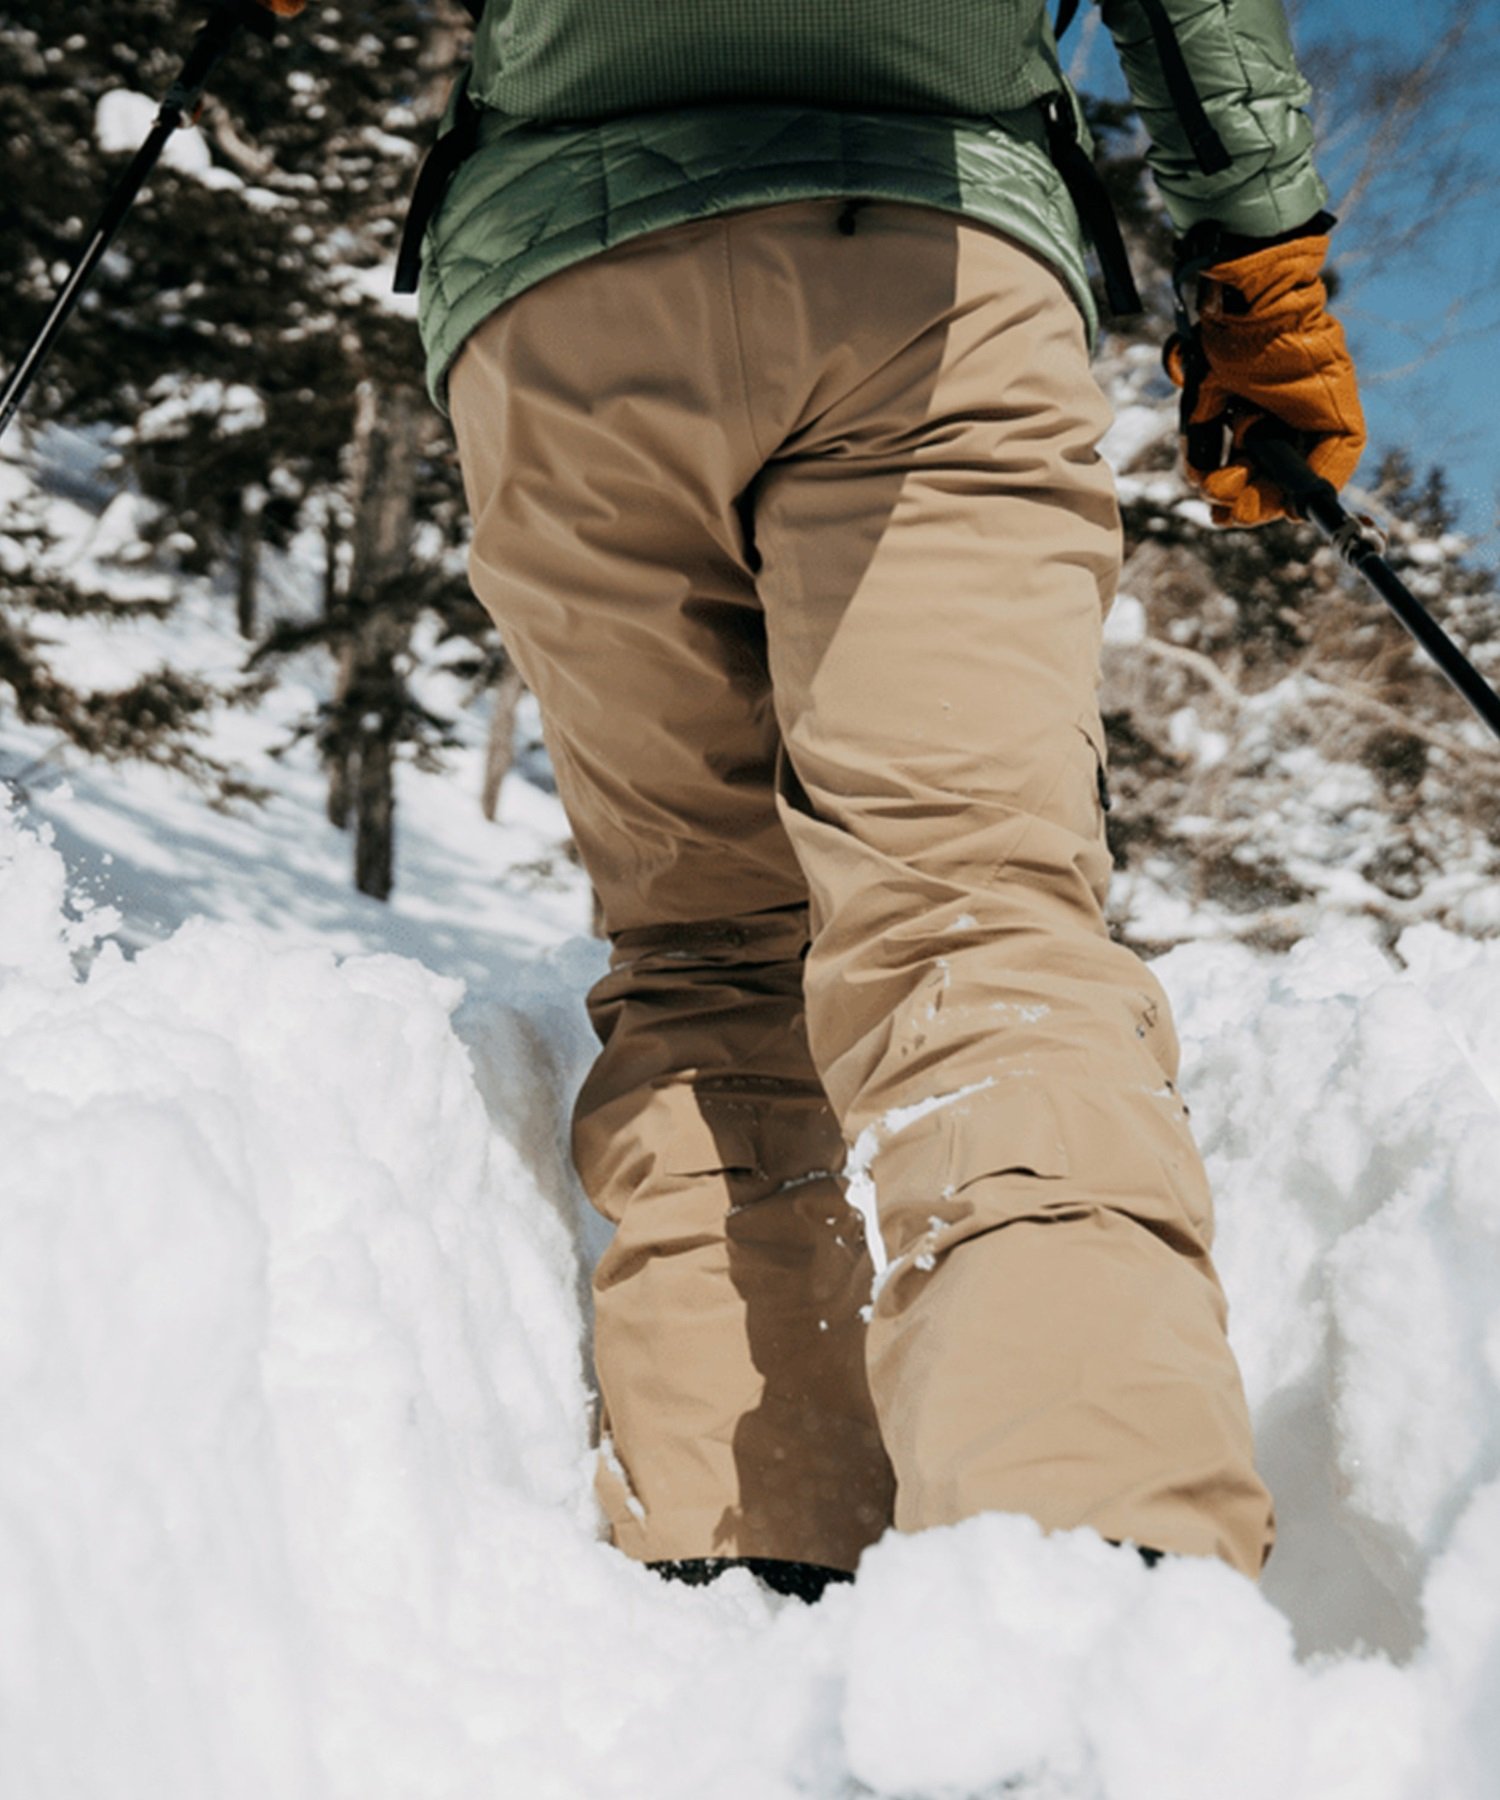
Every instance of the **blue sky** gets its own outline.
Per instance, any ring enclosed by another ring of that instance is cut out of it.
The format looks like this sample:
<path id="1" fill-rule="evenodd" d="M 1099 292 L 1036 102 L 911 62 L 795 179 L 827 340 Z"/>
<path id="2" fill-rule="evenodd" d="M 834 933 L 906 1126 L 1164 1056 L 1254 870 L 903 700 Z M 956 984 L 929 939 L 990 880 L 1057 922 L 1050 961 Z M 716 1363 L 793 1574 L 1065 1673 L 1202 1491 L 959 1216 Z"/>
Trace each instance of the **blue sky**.
<path id="1" fill-rule="evenodd" d="M 1392 234 L 1372 234 L 1368 223 L 1379 194 L 1351 210 L 1346 233 L 1334 233 L 1335 259 L 1342 241 L 1348 256 L 1345 292 L 1337 307 L 1355 352 L 1372 436 L 1366 471 L 1385 446 L 1404 446 L 1422 464 L 1443 464 L 1467 531 L 1487 535 L 1486 552 L 1500 551 L 1500 143 L 1500 78 L 1470 60 L 1468 90 L 1424 120 L 1413 146 L 1381 167 L 1383 193 L 1407 218 L 1419 212 L 1417 173 L 1429 148 L 1457 141 L 1482 163 L 1482 188 L 1414 247 L 1395 245 Z M 1300 50 L 1349 34 L 1377 34 L 1382 48 L 1426 50 L 1452 1 L 1396 6 L 1382 0 L 1300 0 L 1288 6 Z M 1331 141 L 1321 161 L 1337 196 L 1361 144 Z M 1090 69 L 1119 82 L 1107 37 L 1101 31 Z M 1340 99 L 1337 82 L 1326 82 L 1319 109 L 1336 126 Z M 1087 13 L 1085 8 L 1064 46 L 1065 57 L 1074 50 Z M 1455 299 L 1465 293 L 1475 296 L 1452 317 Z M 1492 43 L 1500 34 L 1493 20 L 1487 27 Z"/>

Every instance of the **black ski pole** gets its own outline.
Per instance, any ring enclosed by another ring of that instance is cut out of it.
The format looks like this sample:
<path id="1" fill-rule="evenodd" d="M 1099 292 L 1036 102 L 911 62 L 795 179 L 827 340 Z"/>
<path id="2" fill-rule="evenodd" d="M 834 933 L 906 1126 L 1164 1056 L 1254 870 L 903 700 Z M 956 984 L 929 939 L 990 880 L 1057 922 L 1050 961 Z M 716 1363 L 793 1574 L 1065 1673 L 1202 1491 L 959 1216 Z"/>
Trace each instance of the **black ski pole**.
<path id="1" fill-rule="evenodd" d="M 274 17 L 291 18 L 302 12 L 307 0 L 216 0 L 215 8 L 193 41 L 186 62 L 162 103 L 152 129 L 106 203 L 94 229 L 75 262 L 44 323 L 0 397 L 0 437 L 9 426 L 41 366 L 74 309 L 86 285 L 174 131 L 196 117 L 206 82 L 242 27 L 269 38 L 275 30 Z"/>
<path id="2" fill-rule="evenodd" d="M 1313 521 L 1346 562 L 1367 581 L 1491 732 L 1500 739 L 1500 697 L 1384 559 L 1382 538 L 1372 525 L 1346 512 L 1332 484 L 1315 474 L 1290 438 L 1273 421 L 1261 420 L 1246 432 L 1242 443 L 1256 467 L 1283 492 L 1298 514 Z"/>

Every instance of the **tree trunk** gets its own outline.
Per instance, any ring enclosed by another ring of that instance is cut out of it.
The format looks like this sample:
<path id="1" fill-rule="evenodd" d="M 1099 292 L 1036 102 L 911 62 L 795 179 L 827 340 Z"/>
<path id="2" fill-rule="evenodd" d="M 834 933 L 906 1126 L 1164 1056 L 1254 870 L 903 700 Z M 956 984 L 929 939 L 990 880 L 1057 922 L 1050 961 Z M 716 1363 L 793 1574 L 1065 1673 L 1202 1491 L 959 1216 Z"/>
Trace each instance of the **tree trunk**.
<path id="1" fill-rule="evenodd" d="M 325 615 L 333 613 L 339 603 L 340 593 L 339 559 L 340 541 L 339 523 L 336 508 L 329 502 L 323 512 L 323 548 L 324 552 L 322 598 Z"/>
<path id="2" fill-rule="evenodd" d="M 318 738 L 328 787 L 326 809 L 329 822 L 340 830 L 348 830 L 351 814 L 351 754 L 342 725 L 351 672 L 350 645 L 341 643 L 335 653 L 337 662 L 333 701 Z M 322 599 L 325 618 L 331 623 L 343 600 L 340 573 L 340 535 L 337 513 L 331 502 L 326 505 L 323 516 L 323 542 L 324 554 Z"/>
<path id="3" fill-rule="evenodd" d="M 407 702 L 399 663 L 410 627 L 392 605 L 408 559 L 415 507 L 417 410 L 415 390 L 408 386 L 385 388 L 366 381 L 357 394 L 351 475 L 352 517 L 347 602 L 350 616 L 331 733 L 336 748 L 330 785 L 330 817 L 340 780 L 345 817 L 353 807 L 355 883 L 358 890 L 384 901 L 393 887 L 395 746 L 400 736 Z"/>
<path id="4" fill-rule="evenodd" d="M 497 815 L 501 787 L 514 761 L 514 737 L 517 708 L 525 690 L 521 675 L 508 663 L 495 688 L 488 740 L 481 800 L 483 816 L 492 823 Z"/>
<path id="5" fill-rule="evenodd" d="M 262 519 L 266 498 L 265 490 L 255 483 L 242 490 L 238 528 L 237 602 L 236 608 L 238 629 L 243 638 L 253 642 L 257 631 L 258 591 Z"/>
<path id="6" fill-rule="evenodd" d="M 407 572 L 415 510 L 418 436 L 425 409 L 410 386 L 381 387 L 366 380 L 357 392 L 350 475 L 349 565 L 341 581 L 337 524 L 330 510 L 327 533 L 326 594 L 329 611 L 346 602 L 352 623 L 342 643 L 336 689 L 325 745 L 329 782 L 329 818 L 339 826 L 354 825 L 354 878 L 358 891 L 385 901 L 394 886 L 395 788 L 396 747 L 401 735 L 407 700 L 401 662 L 410 631 L 409 619 L 391 605 Z M 437 120 L 473 29 L 465 13 L 449 0 L 443 0 L 429 17 L 417 62 L 417 112 L 429 120 Z"/>
<path id="7" fill-rule="evenodd" d="M 394 737 L 376 729 L 362 736 L 357 758 L 355 861 L 355 884 L 359 892 L 382 901 L 388 899 L 394 883 L 395 798 L 394 793 Z"/>
<path id="8" fill-rule="evenodd" d="M 341 644 L 339 652 L 339 672 L 333 681 L 333 704 L 330 722 L 322 734 L 322 768 L 328 779 L 328 823 L 347 833 L 353 809 L 353 788 L 355 784 L 355 751 L 346 728 L 349 699 L 349 681 L 353 672 L 353 651 L 348 644 Z"/>

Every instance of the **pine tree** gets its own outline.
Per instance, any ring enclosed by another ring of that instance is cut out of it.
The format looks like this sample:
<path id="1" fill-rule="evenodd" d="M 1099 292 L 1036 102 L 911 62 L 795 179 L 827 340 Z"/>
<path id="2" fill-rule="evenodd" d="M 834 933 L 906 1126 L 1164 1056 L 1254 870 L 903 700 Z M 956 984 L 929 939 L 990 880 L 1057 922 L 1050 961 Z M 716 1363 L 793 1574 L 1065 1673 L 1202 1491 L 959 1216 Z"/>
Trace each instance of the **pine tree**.
<path id="1" fill-rule="evenodd" d="M 245 38 L 216 73 L 203 114 L 197 168 L 162 166 L 147 186 L 28 404 L 31 422 L 59 419 L 109 442 L 108 475 L 139 495 L 146 547 L 187 575 L 233 574 L 240 630 L 256 631 L 262 547 L 284 548 L 316 519 L 359 528 L 363 455 L 350 453 L 358 394 L 383 395 L 382 416 L 399 420 L 412 491 L 402 538 L 374 589 L 361 575 L 358 545 L 332 545 L 330 606 L 299 641 L 325 641 L 342 667 L 385 668 L 394 693 L 373 710 L 365 704 L 366 675 L 340 692 L 317 724 L 336 788 L 353 774 L 357 877 L 366 891 L 389 891 L 388 859 L 364 841 L 389 837 L 396 746 L 429 758 L 451 739 L 449 722 L 430 719 L 405 693 L 406 648 L 417 611 L 436 611 L 445 634 L 473 639 L 472 659 L 494 661 L 493 636 L 462 575 L 463 511 L 456 462 L 442 424 L 416 396 L 422 375 L 410 313 L 389 303 L 389 268 L 415 166 L 464 38 L 465 15 L 445 0 L 317 0 L 270 45 Z M 100 154 L 97 129 L 120 111 L 121 90 L 159 98 L 175 74 L 202 14 L 167 0 L 51 0 L 9 8 L 0 46 L 0 268 L 15 302 L 0 319 L 0 360 L 14 362 L 129 150 Z M 89 750 L 24 618 L 53 605 L 82 609 L 88 598 L 44 567 L 43 520 L 31 520 L 32 541 L 7 559 L 5 646 L 0 668 L 25 716 L 54 722 Z M 158 702 L 212 701 L 158 682 Z M 377 753 L 366 729 L 377 718 L 387 736 Z M 270 649 L 287 647 L 288 632 L 271 630 Z"/>

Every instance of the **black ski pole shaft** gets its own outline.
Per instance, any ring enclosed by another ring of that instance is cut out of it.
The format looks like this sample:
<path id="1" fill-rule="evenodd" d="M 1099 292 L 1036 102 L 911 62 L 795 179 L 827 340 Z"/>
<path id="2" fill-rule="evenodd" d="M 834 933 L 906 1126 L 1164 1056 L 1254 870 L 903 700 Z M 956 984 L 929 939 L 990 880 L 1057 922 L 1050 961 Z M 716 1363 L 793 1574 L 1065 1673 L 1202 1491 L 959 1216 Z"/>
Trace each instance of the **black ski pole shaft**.
<path id="1" fill-rule="evenodd" d="M 41 329 L 8 382 L 0 402 L 0 435 L 6 430 L 19 409 L 31 385 L 73 311 L 84 287 L 108 248 L 120 224 L 157 161 L 165 143 L 178 124 L 159 119 L 110 198 L 92 234 L 74 264 Z"/>
<path id="2" fill-rule="evenodd" d="M 1246 432 L 1243 445 L 1256 467 L 1285 494 L 1295 510 L 1316 525 L 1345 561 L 1368 582 L 1493 735 L 1500 740 L 1500 696 L 1384 559 L 1376 532 L 1344 508 L 1333 485 L 1313 472 L 1294 443 L 1273 425 L 1263 421 Z"/>
<path id="3" fill-rule="evenodd" d="M 268 37 L 274 29 L 272 15 L 291 18 L 301 11 L 307 0 L 220 0 L 198 33 L 180 73 L 162 103 L 150 133 L 110 195 L 92 233 L 76 259 L 41 328 L 0 396 L 0 437 L 8 428 L 90 279 L 173 133 L 196 114 L 207 81 L 243 26 Z"/>

